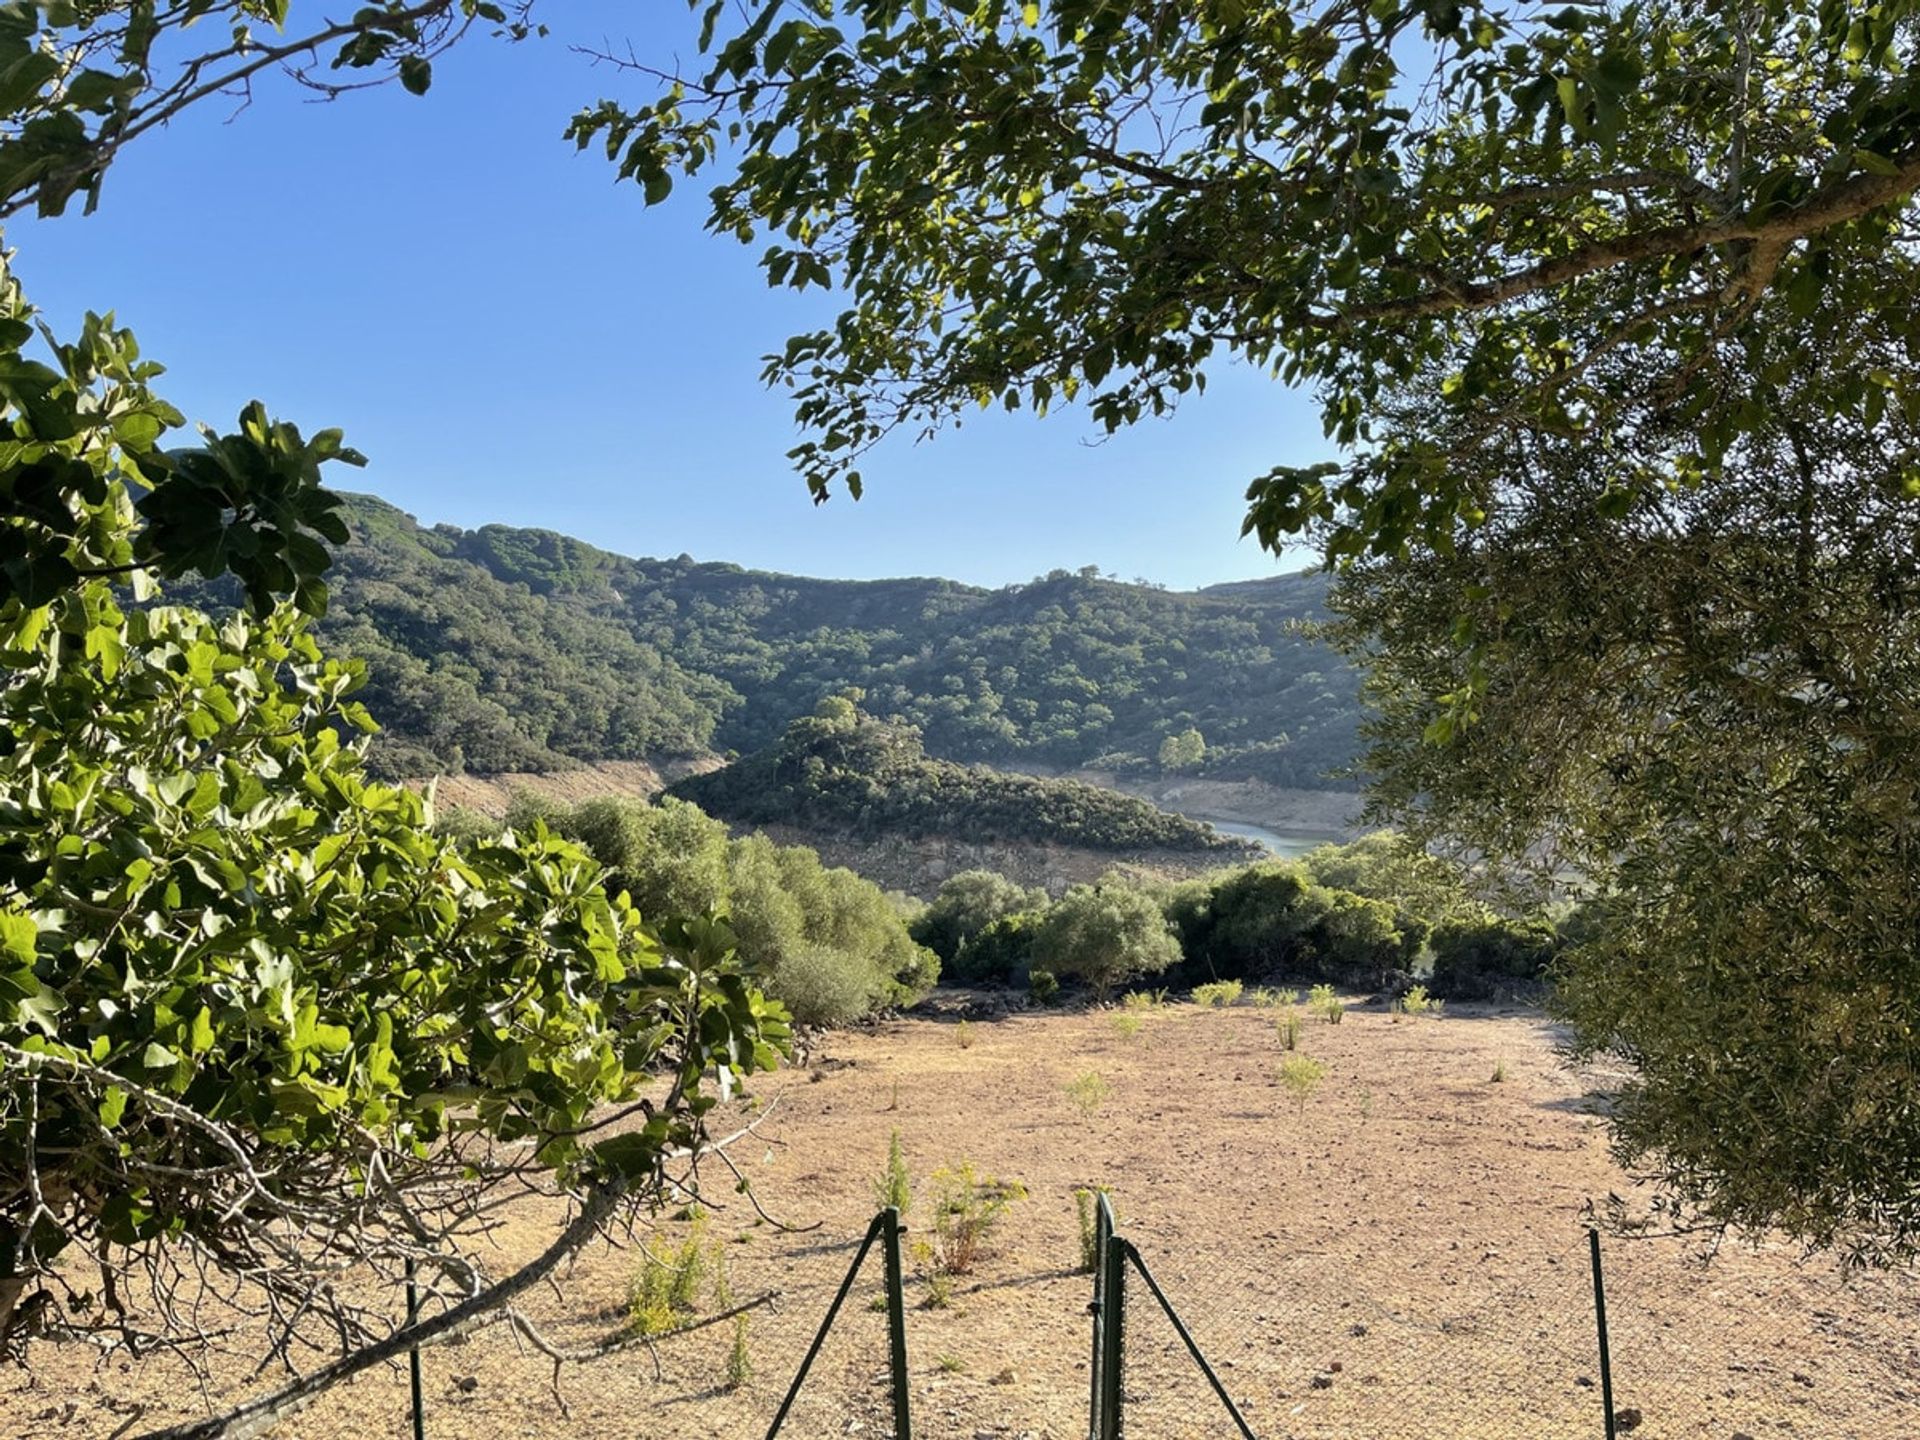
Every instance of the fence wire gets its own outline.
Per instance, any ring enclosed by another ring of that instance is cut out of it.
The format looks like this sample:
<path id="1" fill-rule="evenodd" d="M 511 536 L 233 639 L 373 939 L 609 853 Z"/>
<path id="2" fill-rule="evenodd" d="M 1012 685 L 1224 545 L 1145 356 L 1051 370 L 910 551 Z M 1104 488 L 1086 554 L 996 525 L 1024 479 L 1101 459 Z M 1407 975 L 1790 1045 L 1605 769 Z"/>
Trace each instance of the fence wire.
<path id="1" fill-rule="evenodd" d="M 1281 1255 L 1255 1269 L 1133 1237 L 1171 1300 L 1260 1440 L 1547 1440 L 1608 1435 L 1592 1274 L 1586 1233 L 1568 1229 L 1564 1245 L 1498 1255 L 1498 1274 L 1475 1279 L 1473 1257 L 1456 1255 L 1451 1268 L 1395 1264 L 1391 1254 L 1344 1262 L 1318 1252 Z M 1682 1241 L 1613 1241 L 1603 1244 L 1615 1432 L 1632 1440 L 1755 1440 L 1788 1436 L 1838 1440 L 1909 1440 L 1920 1435 L 1920 1295 L 1910 1277 L 1864 1277 L 1845 1283 L 1833 1272 L 1727 1248 L 1705 1265 Z M 1137 1283 L 1127 1290 L 1124 1434 L 1141 1440 L 1225 1440 L 1239 1433 L 1151 1295 Z"/>
<path id="2" fill-rule="evenodd" d="M 1793 1434 L 1856 1440 L 1920 1436 L 1920 1299 L 1911 1283 L 1886 1275 L 1844 1278 L 1829 1265 L 1761 1266 L 1739 1252 L 1725 1252 L 1707 1262 L 1678 1239 L 1619 1239 L 1606 1244 L 1604 1260 L 1616 1407 L 1636 1440 L 1721 1440 L 1733 1434 Z"/>
<path id="3" fill-rule="evenodd" d="M 540 1353 L 502 1327 L 485 1333 L 471 1343 L 423 1351 L 427 1440 L 469 1436 L 625 1436 L 643 1440 L 695 1437 L 763 1437 L 859 1248 L 860 1234 L 784 1236 L 761 1227 L 705 1238 L 698 1282 L 662 1323 L 682 1328 L 775 1291 L 773 1303 L 589 1363 L 555 1369 Z M 780 1432 L 784 1440 L 889 1434 L 887 1336 L 881 1255 L 870 1252 Z M 627 1251 L 624 1265 L 601 1264 L 533 1297 L 522 1307 L 547 1338 L 562 1346 L 586 1346 L 636 1317 L 635 1292 L 650 1266 L 645 1254 Z M 668 1225 L 651 1242 L 670 1273 L 687 1240 L 686 1227 Z"/>
<path id="4" fill-rule="evenodd" d="M 1335 1228 L 1217 1236 L 1199 1244 L 1124 1224 L 1128 1197 L 1121 1191 L 1122 1227 L 1259 1440 L 1604 1440 L 1608 1433 L 1587 1235 L 1578 1225 L 1538 1221 L 1499 1249 L 1469 1246 L 1436 1224 L 1367 1243 Z M 1920 1286 L 1911 1275 L 1843 1276 L 1779 1252 L 1724 1247 L 1708 1264 L 1682 1239 L 1609 1237 L 1603 1243 L 1615 1428 L 1627 1440 L 1888 1440 L 1920 1438 Z M 785 1233 L 732 1209 L 701 1222 L 669 1219 L 644 1241 L 669 1273 L 690 1253 L 700 1260 L 652 1323 L 687 1326 L 774 1291 L 779 1300 L 733 1320 L 561 1370 L 505 1325 L 422 1353 L 425 1435 L 431 1440 L 628 1436 L 640 1440 L 755 1440 L 764 1435 L 859 1248 L 861 1229 Z M 920 1439 L 1078 1440 L 1088 1400 L 1087 1277 L 1063 1277 L 1070 1255 L 1032 1253 L 1010 1268 L 1011 1244 L 949 1311 L 928 1311 L 912 1278 L 906 1321 Z M 164 1353 L 132 1365 L 97 1365 L 73 1346 L 40 1351 L 37 1376 L 0 1382 L 0 1433 L 100 1436 L 203 1415 L 278 1383 L 238 1331 L 207 1392 L 157 1375 Z M 877 1245 L 863 1265 L 781 1432 L 789 1440 L 891 1436 L 884 1268 Z M 1123 1433 L 1130 1440 L 1238 1440 L 1240 1433 L 1147 1285 L 1129 1269 L 1124 1310 Z M 645 1311 L 649 1265 L 640 1242 L 593 1247 L 521 1306 L 549 1342 L 579 1348 L 620 1332 Z M 404 1364 L 335 1388 L 276 1432 L 285 1440 L 376 1440 L 412 1430 Z M 1020 1351 L 968 1352 L 969 1368 L 949 1376 L 943 1354 L 978 1319 Z M 996 1378 L 1003 1367 L 1011 1381 L 1045 1371 L 1052 1378 L 1031 1393 Z M 1017 1320 L 995 1307 L 1031 1305 Z"/>
<path id="5" fill-rule="evenodd" d="M 1599 1435 L 1603 1409 L 1595 1383 L 1597 1351 L 1583 1246 L 1547 1257 L 1518 1284 L 1376 1287 L 1378 1276 L 1317 1254 L 1302 1254 L 1258 1275 L 1236 1274 L 1215 1262 L 1171 1252 L 1155 1255 L 1142 1243 L 1155 1274 L 1257 1435 L 1312 1440 L 1533 1440 L 1546 1435 Z M 1128 1292 L 1129 1325 L 1152 1343 L 1128 1346 L 1127 1393 L 1158 1397 L 1126 1417 L 1129 1435 L 1155 1436 L 1178 1415 L 1199 1415 L 1207 1402 L 1222 1416 L 1196 1435 L 1237 1435 L 1183 1346 L 1166 1344 L 1170 1326 L 1155 1323 L 1153 1298 L 1137 1286 Z"/>
<path id="6" fill-rule="evenodd" d="M 553 1347 L 580 1350 L 632 1331 L 644 1297 L 648 1246 L 670 1272 L 678 1258 L 697 1252 L 697 1271 L 653 1318 L 656 1326 L 685 1327 L 774 1291 L 778 1299 L 747 1311 L 744 1325 L 729 1320 L 561 1368 L 507 1324 L 492 1324 L 460 1340 L 420 1351 L 425 1440 L 570 1440 L 616 1436 L 642 1440 L 759 1440 L 765 1433 L 859 1247 L 863 1230 L 826 1229 L 795 1235 L 755 1222 L 746 1206 L 734 1206 L 699 1225 L 669 1219 L 625 1244 L 591 1244 L 552 1280 L 520 1297 L 517 1307 Z M 197 1359 L 207 1373 L 203 1387 L 180 1358 L 165 1351 L 103 1365 L 84 1346 L 43 1344 L 32 1353 L 32 1374 L 0 1375 L 0 1436 L 95 1437 L 132 1434 L 220 1412 L 286 1382 L 285 1370 L 261 1367 L 263 1333 L 240 1316 L 215 1313 L 205 1318 L 231 1330 Z M 840 1440 L 851 1433 L 876 1440 L 891 1434 L 883 1267 L 878 1246 L 868 1256 L 781 1432 L 783 1440 Z M 401 1440 L 413 1433 L 408 1372 L 405 1362 L 374 1369 L 328 1390 L 274 1431 L 279 1440 Z M 550 1224 L 529 1224 L 524 1236 L 509 1236 L 493 1268 L 508 1272 L 523 1258 L 515 1241 L 545 1242 Z M 381 1292 L 397 1323 L 405 1308 L 401 1295 Z M 428 1297 L 422 1311 L 429 1318 L 440 1308 Z"/>

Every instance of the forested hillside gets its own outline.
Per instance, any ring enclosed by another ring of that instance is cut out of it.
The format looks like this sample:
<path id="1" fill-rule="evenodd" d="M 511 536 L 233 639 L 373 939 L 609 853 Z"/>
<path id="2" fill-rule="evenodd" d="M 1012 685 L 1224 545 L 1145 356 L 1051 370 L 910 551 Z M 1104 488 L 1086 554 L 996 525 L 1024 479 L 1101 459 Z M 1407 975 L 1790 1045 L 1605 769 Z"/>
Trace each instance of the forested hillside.
<path id="1" fill-rule="evenodd" d="M 914 727 L 878 721 L 842 697 L 828 697 L 809 715 L 792 721 L 778 742 L 716 771 L 682 778 L 669 792 L 732 824 L 747 825 L 780 823 L 855 837 L 940 835 L 968 842 L 1028 842 L 1112 851 L 1151 849 L 1234 852 L 1249 848 L 1199 823 L 1118 791 L 1072 781 L 1019 775 L 927 757 Z"/>
<path id="2" fill-rule="evenodd" d="M 963 761 L 1153 772 L 1163 768 L 1306 787 L 1345 783 L 1327 777 L 1354 753 L 1357 705 L 1352 671 L 1293 624 L 1322 617 L 1324 576 L 1287 576 L 1182 594 L 1065 571 L 994 591 L 931 578 L 859 582 L 796 578 L 689 559 L 631 560 L 546 530 L 426 527 L 374 497 L 351 498 L 352 543 L 339 548 L 322 635 L 333 649 L 371 662 L 366 704 L 385 727 L 375 759 L 386 772 L 545 770 L 578 761 L 763 749 L 828 694 L 862 690 L 865 710 L 919 726 L 929 754 Z"/>

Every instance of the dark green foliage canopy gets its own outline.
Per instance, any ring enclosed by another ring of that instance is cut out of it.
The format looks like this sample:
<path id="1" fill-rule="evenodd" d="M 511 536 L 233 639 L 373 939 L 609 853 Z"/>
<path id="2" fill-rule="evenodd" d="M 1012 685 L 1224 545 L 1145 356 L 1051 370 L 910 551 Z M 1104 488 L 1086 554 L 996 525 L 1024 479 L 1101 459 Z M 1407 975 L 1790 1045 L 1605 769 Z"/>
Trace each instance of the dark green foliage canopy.
<path id="1" fill-rule="evenodd" d="M 1154 897 L 1125 882 L 1073 886 L 1046 913 L 1034 933 L 1030 957 L 1034 969 L 1084 981 L 1098 1000 L 1138 979 L 1159 974 L 1180 960 L 1180 943 Z"/>
<path id="2" fill-rule="evenodd" d="M 1488 460 L 1518 475 L 1484 530 L 1445 556 L 1355 570 L 1340 589 L 1351 643 L 1372 653 L 1377 800 L 1423 838 L 1488 857 L 1546 889 L 1570 883 L 1585 901 L 1557 969 L 1557 1001 L 1583 1053 L 1617 1055 L 1633 1067 L 1614 1117 L 1621 1157 L 1663 1179 L 1680 1206 L 1709 1221 L 1784 1226 L 1803 1239 L 1866 1259 L 1894 1259 L 1920 1248 L 1920 1188 L 1910 1178 L 1920 1143 L 1920 513 L 1904 493 L 1903 467 L 1920 431 L 1879 387 L 1862 389 L 1848 420 L 1813 420 L 1804 391 L 1828 385 L 1781 348 L 1762 382 L 1770 419 L 1710 487 L 1646 494 L 1612 520 L 1598 513 L 1605 482 L 1581 447 L 1530 440 Z M 1854 318 L 1850 343 L 1870 353 L 1902 354 L 1914 334 Z"/>
<path id="3" fill-rule="evenodd" d="M 934 898 L 911 925 L 915 939 L 935 952 L 949 968 L 957 956 L 998 920 L 1044 906 L 1046 897 L 1043 891 L 1025 888 L 992 871 L 972 870 L 952 876 L 941 885 Z"/>
<path id="4" fill-rule="evenodd" d="M 1167 901 L 1167 915 L 1179 937 L 1183 964 L 1170 978 L 1183 985 L 1219 979 L 1325 981 L 1371 991 L 1394 972 L 1410 970 L 1428 934 L 1424 923 L 1386 901 L 1317 885 L 1297 864 L 1268 862 L 1190 881 L 1176 888 Z"/>
<path id="5" fill-rule="evenodd" d="M 828 699 L 817 714 L 794 721 L 777 744 L 716 771 L 678 781 L 671 791 L 735 825 L 781 823 L 852 835 L 938 835 L 964 841 L 1029 841 L 1107 850 L 1167 849 L 1231 853 L 1245 847 L 1206 826 L 1115 791 L 1078 782 L 1035 778 L 927 758 L 914 727 L 875 720 L 842 699 Z"/>

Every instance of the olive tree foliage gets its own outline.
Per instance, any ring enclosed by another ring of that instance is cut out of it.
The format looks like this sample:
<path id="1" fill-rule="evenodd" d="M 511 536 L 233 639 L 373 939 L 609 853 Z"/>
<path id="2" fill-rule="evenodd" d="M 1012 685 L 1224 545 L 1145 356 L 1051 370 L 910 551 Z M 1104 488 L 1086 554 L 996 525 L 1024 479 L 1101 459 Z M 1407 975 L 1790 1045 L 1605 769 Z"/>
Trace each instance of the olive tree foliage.
<path id="1" fill-rule="evenodd" d="M 1606 444 L 1515 432 L 1480 461 L 1499 482 L 1488 522 L 1445 554 L 1356 566 L 1336 591 L 1345 643 L 1372 663 L 1374 801 L 1425 841 L 1486 856 L 1546 889 L 1571 883 L 1582 905 L 1564 927 L 1556 1000 L 1582 1054 L 1610 1053 L 1631 1063 L 1612 1125 L 1622 1159 L 1657 1179 L 1681 1216 L 1710 1225 L 1779 1226 L 1807 1243 L 1872 1263 L 1903 1259 L 1920 1242 L 1920 667 L 1920 505 L 1913 496 L 1920 410 L 1903 395 L 1920 299 L 1893 264 L 1878 313 L 1847 315 L 1844 299 L 1778 317 L 1738 343 L 1738 361 L 1700 375 L 1715 404 L 1749 396 L 1760 414 L 1709 484 L 1648 488 L 1623 501 L 1595 453 L 1660 455 L 1675 442 L 1663 422 L 1611 433 Z"/>
<path id="2" fill-rule="evenodd" d="M 1018 913 L 1043 909 L 1047 898 L 1043 890 L 1021 886 L 996 872 L 978 869 L 959 872 L 944 881 L 933 899 L 910 926 L 914 939 L 931 950 L 949 966 L 964 948 L 995 922 Z"/>
<path id="3" fill-rule="evenodd" d="M 1756 418 L 1738 402 L 1696 396 L 1689 380 L 1754 323 L 1761 299 L 1843 290 L 1864 309 L 1880 303 L 1856 262 L 1885 250 L 1904 225 L 1920 171 L 1913 121 L 1915 0 L 1854 7 L 1818 0 L 1628 0 L 1580 6 L 1519 0 L 1036 0 L 946 8 L 904 0 L 694 0 L 705 67 L 641 82 L 652 92 L 583 109 L 572 128 L 658 201 L 679 173 L 715 169 L 710 228 L 759 245 L 770 284 L 838 287 L 847 301 L 833 324 L 789 339 L 765 373 L 792 390 L 805 437 L 792 455 L 819 497 L 841 482 L 858 494 L 860 455 L 893 430 L 927 434 L 981 406 L 1044 410 L 1077 400 L 1109 431 L 1168 410 L 1230 357 L 1313 388 L 1344 460 L 1255 477 L 1246 526 L 1271 548 L 1313 526 L 1333 555 L 1388 553 L 1409 540 L 1444 543 L 1486 509 L 1476 472 L 1452 463 L 1505 426 L 1593 426 L 1650 405 L 1689 419 L 1689 440 L 1647 479 L 1688 468 L 1710 473 Z M 1431 399 L 1464 417 L 1446 436 L 1382 421 L 1380 398 L 1445 359 Z"/>
<path id="4" fill-rule="evenodd" d="M 210 1288 L 260 1323 L 251 1354 L 336 1356 L 298 1381 L 182 1433 L 254 1435 L 323 1386 L 404 1349 L 503 1320 L 558 1354 L 513 1307 L 514 1297 L 621 1214 L 645 1208 L 709 1154 L 704 1117 L 747 1076 L 775 1063 L 786 1019 L 754 989 L 723 923 L 657 914 L 650 928 L 586 853 L 541 828 L 461 843 L 434 833 L 424 799 L 362 774 L 360 671 L 325 660 L 290 606 L 219 618 L 159 602 L 152 570 L 238 570 L 256 596 L 322 601 L 316 585 L 331 508 L 318 468 L 345 455 L 336 434 L 307 438 L 250 407 L 239 433 L 179 451 L 159 448 L 180 417 L 148 388 L 156 374 L 127 333 L 91 316 L 74 343 L 48 343 L 52 364 L 26 356 L 31 314 L 10 276 L 0 275 L 0 727 L 0 1343 L 17 1355 L 38 1337 L 83 1334 L 100 1345 L 195 1355 L 197 1299 Z M 568 1196 L 576 1218 L 534 1264 L 501 1276 L 486 1243 L 491 1208 L 522 1192 Z M 398 1277 L 411 1267 L 442 1309 L 396 1339 Z M 171 537 L 169 520 L 208 503 L 233 522 Z M 250 495 L 280 552 L 244 521 Z M 337 1286 L 349 1268 L 391 1285 Z"/>
<path id="5" fill-rule="evenodd" d="M 1165 970 L 1181 959 L 1180 943 L 1155 897 L 1122 881 L 1072 886 L 1046 913 L 1035 932 L 1031 948 L 1032 965 L 1062 977 L 1077 977 L 1086 983 L 1096 999 L 1105 999 L 1118 987 Z"/>

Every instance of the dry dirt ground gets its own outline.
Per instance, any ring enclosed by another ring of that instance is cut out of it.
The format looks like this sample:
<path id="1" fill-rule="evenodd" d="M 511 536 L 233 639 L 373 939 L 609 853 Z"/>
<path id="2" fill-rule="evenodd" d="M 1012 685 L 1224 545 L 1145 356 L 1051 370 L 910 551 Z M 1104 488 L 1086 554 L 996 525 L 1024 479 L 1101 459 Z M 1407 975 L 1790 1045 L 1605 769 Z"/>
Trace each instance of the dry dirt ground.
<path id="1" fill-rule="evenodd" d="M 1522 1011 L 1464 1010 L 1433 1021 L 1352 1009 L 1337 1027 L 1309 1019 L 1301 1047 L 1328 1068 L 1317 1090 L 1299 1102 L 1275 1081 L 1282 1055 L 1272 1011 L 1175 1006 L 1146 1015 L 1135 1033 L 1112 1012 L 911 1019 L 830 1040 L 822 1057 L 761 1087 L 774 1112 L 734 1153 L 770 1212 L 814 1231 L 782 1235 L 716 1180 L 701 1306 L 712 1309 L 712 1267 L 721 1253 L 738 1300 L 779 1288 L 779 1306 L 752 1311 L 745 1341 L 752 1379 L 727 1385 L 728 1324 L 561 1374 L 496 1331 L 425 1356 L 426 1434 L 431 1437 L 760 1437 L 874 1211 L 873 1182 L 897 1129 L 917 1183 L 908 1248 L 928 1230 L 932 1170 L 962 1162 L 1025 1190 L 1006 1212 L 989 1254 L 938 1310 L 910 1252 L 907 1325 L 915 1435 L 1077 1440 L 1086 1433 L 1090 1283 L 1078 1270 L 1077 1186 L 1108 1185 L 1129 1236 L 1262 1440 L 1522 1440 L 1604 1436 L 1584 1207 L 1643 1196 L 1611 1161 L 1587 1076 L 1563 1068 L 1540 1017 Z M 1908 1277 L 1841 1278 L 1780 1245 L 1724 1246 L 1705 1268 L 1681 1240 L 1609 1236 L 1605 1243 L 1616 1408 L 1631 1440 L 1920 1437 L 1920 1286 Z M 175 1361 L 106 1364 L 41 1347 L 31 1380 L 0 1375 L 0 1435 L 112 1436 L 205 1412 L 201 1395 Z M 783 1434 L 889 1436 L 878 1253 L 865 1266 Z M 1238 1434 L 1152 1297 L 1136 1277 L 1127 1303 L 1126 1435 L 1152 1440 Z M 559 1339 L 580 1343 L 619 1324 L 636 1252 L 597 1248 L 534 1306 Z M 382 1372 L 337 1389 L 276 1433 L 305 1440 L 366 1440 L 407 1434 L 406 1374 Z M 521 1215 L 503 1245 L 502 1267 L 552 1235 L 559 1210 Z"/>

